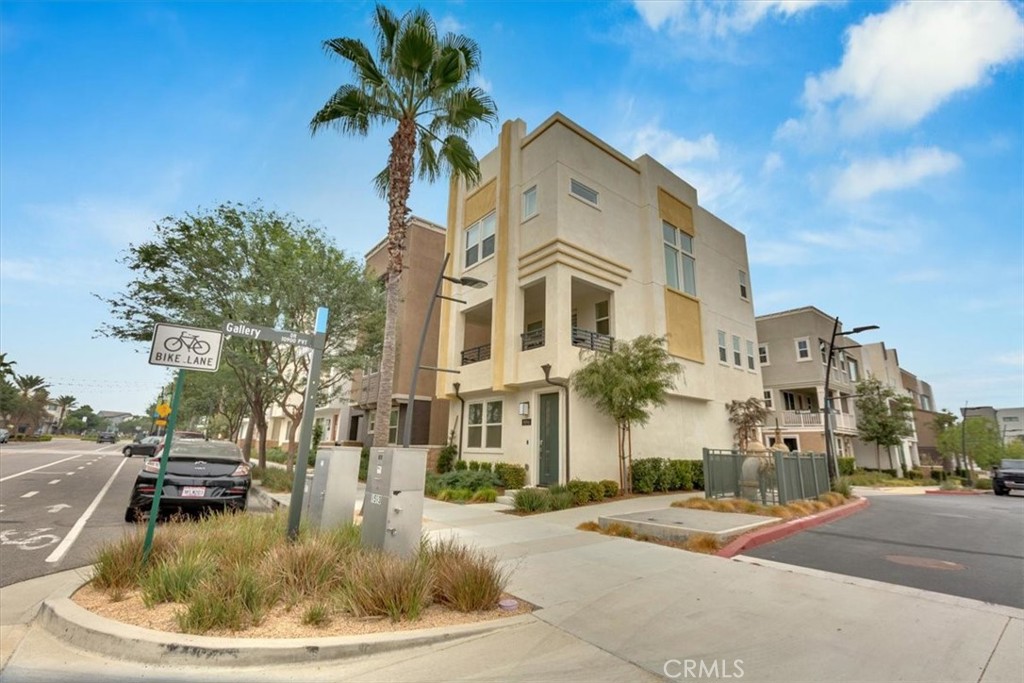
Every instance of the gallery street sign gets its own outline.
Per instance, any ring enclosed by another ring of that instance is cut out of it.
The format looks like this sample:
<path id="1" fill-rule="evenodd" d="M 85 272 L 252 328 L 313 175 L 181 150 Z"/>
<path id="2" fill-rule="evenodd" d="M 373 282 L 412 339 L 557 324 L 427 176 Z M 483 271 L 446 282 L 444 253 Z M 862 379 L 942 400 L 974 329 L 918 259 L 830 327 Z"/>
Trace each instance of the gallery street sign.
<path id="1" fill-rule="evenodd" d="M 231 336 L 238 336 L 261 341 L 268 341 L 281 344 L 289 344 L 306 348 L 312 348 L 314 336 L 286 330 L 278 330 L 273 328 L 233 321 L 227 321 L 224 325 L 223 332 Z"/>
<path id="2" fill-rule="evenodd" d="M 218 331 L 163 323 L 157 323 L 155 327 L 149 362 L 151 364 L 208 372 L 216 372 L 219 366 L 223 337 L 222 333 Z"/>

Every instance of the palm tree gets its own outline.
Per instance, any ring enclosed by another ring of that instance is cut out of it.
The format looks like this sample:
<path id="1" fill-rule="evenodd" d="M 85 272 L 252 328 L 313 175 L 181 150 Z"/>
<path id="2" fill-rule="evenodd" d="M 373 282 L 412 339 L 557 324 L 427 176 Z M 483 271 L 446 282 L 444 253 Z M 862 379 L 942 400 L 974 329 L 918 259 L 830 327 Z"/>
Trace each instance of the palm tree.
<path id="1" fill-rule="evenodd" d="M 366 136 L 373 125 L 395 126 L 387 167 L 374 178 L 378 192 L 388 201 L 388 253 L 385 332 L 380 369 L 374 446 L 387 445 L 395 357 L 398 285 L 402 270 L 409 210 L 408 203 L 414 170 L 429 183 L 443 175 L 473 183 L 480 182 L 479 163 L 466 139 L 481 122 L 492 124 L 498 119 L 493 101 L 481 89 L 469 86 L 470 77 L 479 69 L 480 53 L 477 44 L 466 36 L 450 33 L 440 37 L 428 12 L 417 8 L 398 17 L 382 4 L 375 7 L 374 28 L 377 40 L 376 58 L 360 39 L 340 38 L 324 41 L 324 49 L 348 62 L 354 70 L 355 83 L 342 85 L 310 121 L 312 134 L 330 125 L 344 134 Z"/>
<path id="2" fill-rule="evenodd" d="M 24 398 L 27 398 L 35 392 L 48 387 L 43 377 L 32 375 L 15 375 L 15 382 Z"/>
<path id="3" fill-rule="evenodd" d="M 25 426 L 25 432 L 31 435 L 46 412 L 46 405 L 49 395 L 47 389 L 48 385 L 42 377 L 33 375 L 14 375 L 15 383 L 19 390 L 19 401 L 14 411 L 15 415 L 15 422 L 18 427 Z"/>
<path id="4" fill-rule="evenodd" d="M 16 376 L 12 366 L 17 365 L 16 361 L 7 361 L 6 358 L 7 353 L 0 353 L 0 380 L 6 379 L 8 376 L 12 377 Z"/>
<path id="5" fill-rule="evenodd" d="M 58 429 L 62 428 L 66 412 L 77 403 L 77 399 L 73 396 L 67 395 L 62 395 L 56 399 L 56 403 L 60 410 L 58 422 Z"/>

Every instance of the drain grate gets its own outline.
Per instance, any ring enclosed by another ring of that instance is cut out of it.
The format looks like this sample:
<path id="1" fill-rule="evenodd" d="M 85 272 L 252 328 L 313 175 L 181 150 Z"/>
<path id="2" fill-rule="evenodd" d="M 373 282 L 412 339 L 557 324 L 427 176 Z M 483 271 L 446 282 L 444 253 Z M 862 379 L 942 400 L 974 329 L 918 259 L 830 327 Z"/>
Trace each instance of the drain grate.
<path id="1" fill-rule="evenodd" d="M 893 563 L 927 569 L 957 571 L 965 569 L 964 565 L 953 562 L 924 557 L 896 555 L 888 555 L 884 558 Z"/>

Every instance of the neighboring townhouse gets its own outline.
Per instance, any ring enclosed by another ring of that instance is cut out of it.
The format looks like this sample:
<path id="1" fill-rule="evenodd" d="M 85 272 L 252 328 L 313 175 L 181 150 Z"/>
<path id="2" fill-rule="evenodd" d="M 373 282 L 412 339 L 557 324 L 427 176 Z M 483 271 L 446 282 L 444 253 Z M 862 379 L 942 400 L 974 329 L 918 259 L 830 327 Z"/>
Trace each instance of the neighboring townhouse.
<path id="1" fill-rule="evenodd" d="M 757 351 L 763 382 L 763 392 L 760 396 L 770 413 L 763 426 L 763 435 L 766 445 L 773 446 L 778 439 L 791 451 L 826 452 L 824 414 L 826 361 L 835 319 L 812 305 L 756 317 Z M 829 391 L 833 416 L 833 451 L 837 457 L 853 457 L 857 426 L 854 403 L 855 385 L 863 376 L 857 348 L 834 351 L 829 383 Z M 844 337 L 838 337 L 834 347 L 856 346 L 856 342 Z"/>
<path id="2" fill-rule="evenodd" d="M 934 397 L 931 385 L 921 380 L 912 373 L 901 369 L 902 386 L 908 391 L 914 401 L 914 421 L 917 438 L 917 449 L 921 464 L 942 465 L 942 459 L 937 442 L 937 433 L 935 429 L 935 419 L 940 414 L 936 411 Z"/>
<path id="3" fill-rule="evenodd" d="M 998 429 L 1004 444 L 1008 444 L 1014 441 L 1024 441 L 1024 408 L 1010 408 L 996 409 L 990 406 L 972 406 L 961 410 L 961 414 L 966 413 L 966 417 L 984 417 L 994 422 Z"/>
<path id="4" fill-rule="evenodd" d="M 648 425 L 632 429 L 633 457 L 701 458 L 703 448 L 732 448 L 734 439 L 725 404 L 761 395 L 761 378 L 755 352 L 756 339 L 745 236 L 699 205 L 697 191 L 647 154 L 632 160 L 557 112 L 529 134 L 522 119 L 503 123 L 497 147 L 480 160 L 482 180 L 473 187 L 451 184 L 446 249 L 452 256 L 449 276 L 479 278 L 488 284 L 480 290 L 446 282 L 444 293 L 467 303 L 443 301 L 437 366 L 461 372 L 436 374 L 436 395 L 452 399 L 450 424 L 456 428 L 463 459 L 525 464 L 529 484 L 548 485 L 574 479 L 618 479 L 616 424 L 566 387 L 572 371 L 582 366 L 581 352 L 613 350 L 615 343 L 645 334 L 663 335 L 680 369 L 666 406 L 655 409 Z"/>
<path id="5" fill-rule="evenodd" d="M 396 355 L 391 404 L 388 408 L 389 443 L 395 444 L 400 441 L 409 411 L 411 377 L 426 312 L 432 298 L 445 253 L 446 232 L 444 227 L 413 215 L 408 223 L 403 276 L 400 281 L 398 318 L 396 322 Z M 448 400 L 433 398 L 434 378 L 430 371 L 421 371 L 417 381 L 410 446 L 442 445 L 448 442 Z M 379 359 L 353 377 L 350 398 L 351 406 L 343 441 L 360 442 L 368 446 L 372 441 L 373 427 L 378 411 L 376 406 L 379 375 Z M 437 355 L 439 307 L 435 305 L 425 341 L 421 365 L 431 366 Z M 388 257 L 385 237 L 366 254 L 367 267 L 382 277 L 386 270 Z"/>
<path id="6" fill-rule="evenodd" d="M 900 444 L 889 449 L 876 449 L 875 444 L 864 442 L 858 439 L 854 443 L 858 467 L 877 468 L 881 459 L 881 469 L 895 469 L 900 477 L 904 469 L 921 466 L 921 462 L 918 450 L 918 439 L 914 419 L 910 420 L 911 434 L 901 440 Z M 879 379 L 883 385 L 892 389 L 898 395 L 912 395 L 903 385 L 897 351 L 886 347 L 883 341 L 869 344 L 865 344 L 858 349 L 863 365 L 863 374 Z"/>

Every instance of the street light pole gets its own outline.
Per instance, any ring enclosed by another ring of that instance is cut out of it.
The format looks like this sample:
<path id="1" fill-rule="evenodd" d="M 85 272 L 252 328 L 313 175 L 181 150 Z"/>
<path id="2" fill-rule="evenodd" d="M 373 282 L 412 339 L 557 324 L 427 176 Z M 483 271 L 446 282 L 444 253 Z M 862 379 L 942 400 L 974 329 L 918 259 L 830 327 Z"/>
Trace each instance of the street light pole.
<path id="1" fill-rule="evenodd" d="M 967 454 L 966 447 L 966 423 L 968 415 L 967 414 L 969 408 L 966 402 L 962 412 L 961 435 L 962 439 L 961 448 L 965 479 L 969 488 L 972 484 L 972 481 L 970 471 L 970 461 Z"/>
<path id="2" fill-rule="evenodd" d="M 832 440 L 831 417 L 832 412 L 830 404 L 830 375 L 835 351 L 855 347 L 857 345 L 835 348 L 835 338 L 848 336 L 862 332 L 877 329 L 878 325 L 871 325 L 856 327 L 848 331 L 840 331 L 840 321 L 838 315 L 834 320 L 834 324 L 829 344 L 826 362 L 824 392 L 824 432 L 827 464 L 830 480 L 834 482 L 838 476 L 838 466 L 835 458 Z"/>
<path id="3" fill-rule="evenodd" d="M 477 288 L 486 287 L 486 282 L 473 277 L 453 278 L 444 274 L 450 259 L 450 253 L 446 253 L 436 280 L 436 284 L 430 299 L 424 320 L 412 372 L 406 418 L 403 429 L 402 446 L 406 448 L 410 446 L 415 403 L 415 398 L 421 359 L 434 307 L 435 300 L 439 298 L 463 304 L 465 301 L 441 294 L 441 286 L 445 280 L 458 284 L 462 284 Z M 446 372 L 458 373 L 458 370 L 447 370 L 440 368 L 424 368 Z"/>

